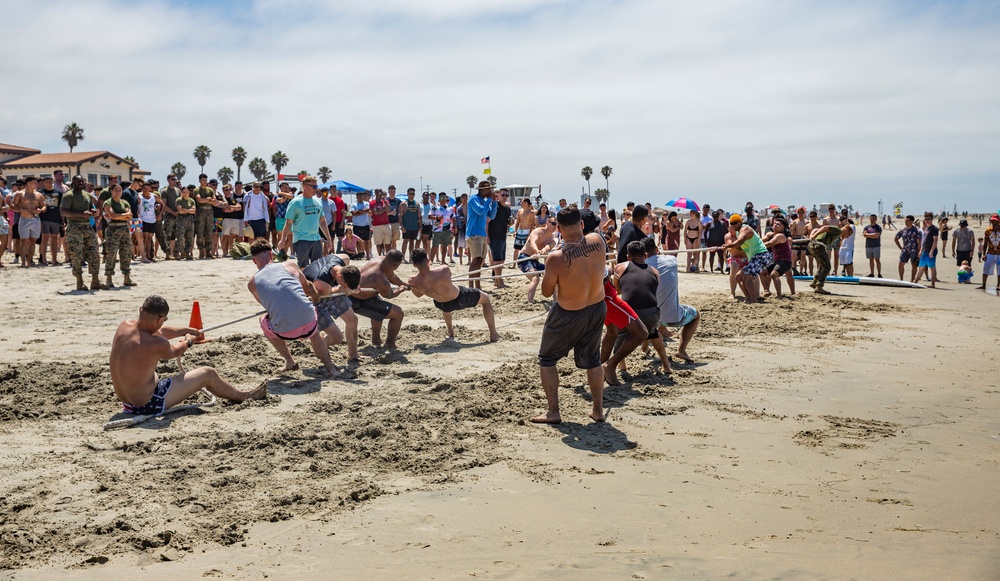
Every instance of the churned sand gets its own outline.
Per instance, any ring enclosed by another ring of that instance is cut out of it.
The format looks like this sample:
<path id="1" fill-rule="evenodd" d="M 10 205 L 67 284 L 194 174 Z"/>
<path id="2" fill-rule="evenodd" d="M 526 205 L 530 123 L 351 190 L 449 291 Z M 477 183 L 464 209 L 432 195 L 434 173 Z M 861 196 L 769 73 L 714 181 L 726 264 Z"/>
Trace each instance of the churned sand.
<path id="1" fill-rule="evenodd" d="M 188 368 L 208 363 L 244 389 L 268 379 L 269 399 L 182 413 L 123 431 L 103 432 L 100 426 L 119 410 L 106 369 L 110 339 L 119 320 L 133 317 L 146 294 L 163 294 L 171 304 L 170 324 L 185 324 L 194 300 L 199 300 L 206 326 L 259 310 L 246 288 L 252 262 L 221 260 L 134 266 L 135 289 L 66 294 L 73 280 L 67 268 L 0 270 L 4 323 L 0 348 L 0 579 L 142 577 L 146 579 L 228 578 L 405 579 L 507 578 L 984 579 L 1000 578 L 1000 401 L 996 357 L 999 298 L 955 283 L 953 261 L 941 259 L 943 288 L 928 291 L 828 284 L 835 296 L 815 296 L 804 283 L 795 297 L 751 306 L 729 299 L 727 279 L 720 275 L 680 274 L 682 301 L 699 307 L 705 321 L 691 348 L 692 365 L 675 361 L 673 378 L 657 373 L 654 361 L 636 352 L 620 387 L 607 389 L 608 424 L 590 423 L 585 375 L 565 360 L 560 366 L 563 425 L 538 427 L 525 420 L 545 407 L 535 357 L 547 303 L 523 306 L 523 278 L 492 294 L 502 340 L 492 345 L 478 309 L 456 313 L 456 338 L 447 339 L 440 314 L 428 300 L 400 296 L 406 317 L 396 353 L 373 349 L 367 320 L 361 319 L 362 362 L 356 380 L 323 380 L 305 342 L 292 348 L 303 370 L 280 374 L 281 361 L 252 320 L 228 327 L 184 358 Z M 886 232 L 884 275 L 895 276 L 896 259 Z M 859 241 L 856 273 L 868 273 Z M 344 363 L 345 349 L 336 347 L 333 362 Z M 164 362 L 159 372 L 175 373 L 175 362 Z"/>

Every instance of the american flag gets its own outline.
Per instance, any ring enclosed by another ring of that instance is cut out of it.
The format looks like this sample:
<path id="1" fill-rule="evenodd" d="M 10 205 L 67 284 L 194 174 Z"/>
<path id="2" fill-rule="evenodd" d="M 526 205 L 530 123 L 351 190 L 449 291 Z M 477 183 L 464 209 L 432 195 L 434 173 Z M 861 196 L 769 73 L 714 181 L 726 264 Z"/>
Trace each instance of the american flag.
<path id="1" fill-rule="evenodd" d="M 481 163 L 484 164 L 489 164 L 490 162 L 490 158 L 488 155 L 487 157 L 481 158 Z"/>

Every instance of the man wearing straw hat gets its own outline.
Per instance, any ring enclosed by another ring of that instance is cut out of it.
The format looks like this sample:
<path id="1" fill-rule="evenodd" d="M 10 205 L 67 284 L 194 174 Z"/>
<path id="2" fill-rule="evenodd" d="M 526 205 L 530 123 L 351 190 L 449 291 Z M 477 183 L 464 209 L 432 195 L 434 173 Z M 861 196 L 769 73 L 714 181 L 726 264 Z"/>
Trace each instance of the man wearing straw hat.
<path id="1" fill-rule="evenodd" d="M 110 356 L 110 372 L 115 392 L 127 413 L 146 415 L 160 414 L 204 388 L 216 396 L 235 401 L 266 397 L 266 381 L 250 391 L 239 390 L 226 381 L 211 367 L 199 367 L 168 378 L 158 379 L 155 366 L 162 360 L 181 357 L 194 343 L 205 341 L 198 328 L 164 327 L 169 311 L 169 304 L 161 297 L 151 294 L 142 305 L 137 319 L 122 321 L 113 338 Z M 184 337 L 180 342 L 172 340 Z"/>

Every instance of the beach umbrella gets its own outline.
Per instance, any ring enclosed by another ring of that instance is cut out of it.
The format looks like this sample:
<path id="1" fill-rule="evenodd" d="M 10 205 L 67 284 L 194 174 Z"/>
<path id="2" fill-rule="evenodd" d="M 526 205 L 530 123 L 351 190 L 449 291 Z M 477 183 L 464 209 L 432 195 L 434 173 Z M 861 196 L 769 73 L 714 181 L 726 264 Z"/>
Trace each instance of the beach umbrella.
<path id="1" fill-rule="evenodd" d="M 329 188 L 333 186 L 336 186 L 338 190 L 346 192 L 352 192 L 354 193 L 367 191 L 367 189 L 363 187 L 341 180 L 337 180 L 319 185 L 320 188 L 325 187 Z"/>
<path id="2" fill-rule="evenodd" d="M 699 205 L 694 201 L 684 197 L 676 198 L 669 201 L 664 205 L 671 207 L 684 209 L 691 210 L 700 211 Z"/>

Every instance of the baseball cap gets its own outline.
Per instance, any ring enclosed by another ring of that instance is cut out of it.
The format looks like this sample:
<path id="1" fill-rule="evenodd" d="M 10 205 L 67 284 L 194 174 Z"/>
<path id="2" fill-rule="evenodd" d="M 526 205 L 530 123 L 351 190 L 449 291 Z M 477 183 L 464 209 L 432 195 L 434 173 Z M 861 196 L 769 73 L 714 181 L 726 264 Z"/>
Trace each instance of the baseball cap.
<path id="1" fill-rule="evenodd" d="M 990 217 L 990 221 L 1000 221 L 1000 214 L 994 214 Z"/>
<path id="2" fill-rule="evenodd" d="M 730 223 L 733 224 L 740 223 L 742 222 L 742 218 L 740 214 L 733 214 L 730 218 Z"/>

